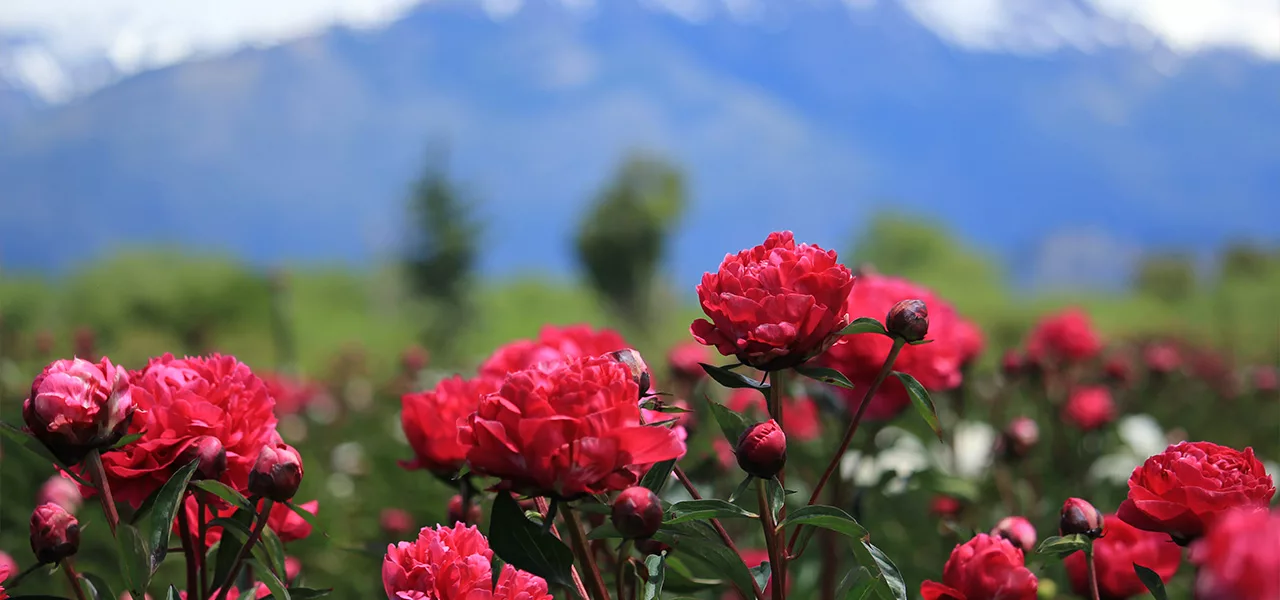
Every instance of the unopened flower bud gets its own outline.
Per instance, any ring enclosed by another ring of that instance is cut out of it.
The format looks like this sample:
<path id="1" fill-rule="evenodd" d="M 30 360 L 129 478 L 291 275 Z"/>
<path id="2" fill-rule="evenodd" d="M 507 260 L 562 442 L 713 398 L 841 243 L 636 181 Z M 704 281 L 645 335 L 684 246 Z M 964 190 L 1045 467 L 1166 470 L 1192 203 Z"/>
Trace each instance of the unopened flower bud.
<path id="1" fill-rule="evenodd" d="M 785 433 L 773 419 L 750 426 L 739 438 L 735 452 L 739 466 L 750 475 L 764 479 L 770 479 L 783 469 L 786 462 L 787 450 Z"/>
<path id="2" fill-rule="evenodd" d="M 1001 370 L 1004 376 L 1008 379 L 1013 379 L 1019 377 L 1023 372 L 1026 366 L 1023 356 L 1016 350 L 1011 349 L 1005 352 L 1001 361 Z"/>
<path id="3" fill-rule="evenodd" d="M 641 398 L 649 394 L 651 383 L 651 377 L 650 370 L 638 351 L 631 349 L 623 349 L 611 353 L 612 357 L 629 368 L 633 379 L 639 387 Z"/>
<path id="4" fill-rule="evenodd" d="M 59 505 L 52 503 L 39 505 L 33 512 L 30 523 L 30 539 L 31 547 L 38 560 L 43 564 L 56 563 L 75 554 L 78 550 L 80 539 L 80 529 L 77 519 Z"/>
<path id="5" fill-rule="evenodd" d="M 412 345 L 404 350 L 401 356 L 401 363 L 403 372 L 411 375 L 415 375 L 427 366 L 429 359 L 429 355 L 427 350 L 417 345 Z"/>
<path id="6" fill-rule="evenodd" d="M 890 309 L 886 317 L 885 327 L 889 333 L 908 342 L 916 342 L 924 339 L 928 331 L 929 323 L 927 306 L 923 301 L 916 299 L 906 299 L 898 302 Z"/>
<path id="7" fill-rule="evenodd" d="M 1102 534 L 1104 521 L 1103 515 L 1090 503 L 1078 498 L 1069 498 L 1062 507 L 1060 519 L 1060 534 L 1064 536 L 1076 534 L 1083 534 L 1096 540 Z"/>
<path id="8" fill-rule="evenodd" d="M 1001 520 L 990 533 L 991 535 L 1001 537 L 1009 541 L 1016 547 L 1022 550 L 1025 556 L 1029 556 L 1034 550 L 1037 540 L 1037 534 L 1035 528 L 1025 517 L 1011 516 Z"/>
<path id="9" fill-rule="evenodd" d="M 301 483 L 303 475 L 302 461 L 297 451 L 287 444 L 280 443 L 273 445 L 264 446 L 260 452 L 249 477 L 248 486 L 251 493 L 279 502 L 286 502 L 295 495 Z"/>
<path id="10" fill-rule="evenodd" d="M 1131 381 L 1133 375 L 1131 365 L 1128 359 L 1122 355 L 1112 355 L 1105 360 L 1103 367 L 1104 376 L 1113 383 L 1120 385 L 1124 385 Z"/>
<path id="11" fill-rule="evenodd" d="M 285 556 L 285 564 L 286 582 L 295 582 L 299 576 L 302 566 L 300 559 L 292 556 Z"/>
<path id="12" fill-rule="evenodd" d="M 185 466 L 195 459 L 200 461 L 192 477 L 193 480 L 217 480 L 227 471 L 227 459 L 224 447 L 218 438 L 211 436 L 200 436 L 193 439 L 180 456 L 177 462 L 178 466 Z"/>
<path id="13" fill-rule="evenodd" d="M 382 529 L 385 533 L 392 535 L 400 535 L 409 532 L 414 529 L 414 524 L 412 516 L 405 510 L 397 508 L 386 508 L 381 511 L 379 523 Z"/>
<path id="14" fill-rule="evenodd" d="M 461 495 L 454 495 L 451 499 L 448 506 L 448 523 L 452 524 L 461 522 L 468 525 L 476 525 L 482 520 L 482 510 L 479 504 L 472 502 L 466 512 L 465 519 L 462 508 L 463 504 Z"/>
<path id="15" fill-rule="evenodd" d="M 47 366 L 33 381 L 30 394 L 23 406 L 23 417 L 30 431 L 59 459 L 69 464 L 78 464 L 90 451 L 109 448 L 128 432 L 135 409 L 131 396 L 127 372 L 104 358 L 99 364 L 80 359 L 58 360 Z"/>
<path id="16" fill-rule="evenodd" d="M 930 504 L 930 512 L 939 517 L 946 519 L 953 519 L 957 517 L 963 509 L 963 503 L 955 497 L 943 495 L 938 495 L 933 498 Z"/>
<path id="17" fill-rule="evenodd" d="M 1037 422 L 1028 417 L 1022 416 L 1012 419 L 1003 432 L 1002 442 L 1005 455 L 1011 458 L 1022 458 L 1029 454 L 1039 441 L 1039 431 Z"/>
<path id="18" fill-rule="evenodd" d="M 653 491 L 641 486 L 633 486 L 622 491 L 612 503 L 611 520 L 615 528 L 627 539 L 648 538 L 657 532 L 663 521 L 664 512 L 659 499 Z"/>
<path id="19" fill-rule="evenodd" d="M 59 475 L 53 475 L 42 486 L 37 495 L 36 504 L 54 503 L 60 506 L 70 513 L 75 514 L 83 502 L 83 498 L 78 485 L 72 479 Z"/>

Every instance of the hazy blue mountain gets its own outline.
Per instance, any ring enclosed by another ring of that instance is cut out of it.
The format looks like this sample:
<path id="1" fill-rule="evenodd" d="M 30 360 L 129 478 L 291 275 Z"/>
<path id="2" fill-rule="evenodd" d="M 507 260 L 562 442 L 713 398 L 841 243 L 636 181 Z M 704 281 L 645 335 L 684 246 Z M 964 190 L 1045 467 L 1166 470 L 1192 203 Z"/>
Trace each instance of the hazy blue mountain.
<path id="1" fill-rule="evenodd" d="M 656 150 L 680 162 L 690 173 L 695 205 L 672 253 L 674 272 L 683 283 L 773 228 L 790 227 L 803 237 L 842 249 L 875 206 L 940 216 L 974 243 L 1004 258 L 1018 273 L 1070 262 L 1075 246 L 1102 283 L 1121 276 L 1134 249 L 1180 245 L 1203 251 L 1234 237 L 1280 238 L 1280 109 L 1280 66 L 1236 54 L 1201 54 L 1172 64 L 1136 50 L 1064 51 L 1037 58 L 953 50 L 890 3 L 852 13 L 835 5 L 793 10 L 782 23 L 744 25 L 722 18 L 695 25 L 618 1 L 585 19 L 539 3 L 500 23 L 464 7 L 424 8 L 379 32 L 336 29 L 312 38 L 139 74 L 66 105 L 39 109 L 0 94 L 0 254 L 7 268 L 65 268 L 115 245 L 171 241 L 235 253 L 262 265 L 288 260 L 369 262 L 396 250 L 403 198 L 432 140 L 449 142 L 454 170 L 483 201 L 490 223 L 484 264 L 492 274 L 531 268 L 565 272 L 573 265 L 569 239 L 584 204 L 624 154 L 635 147 Z"/>

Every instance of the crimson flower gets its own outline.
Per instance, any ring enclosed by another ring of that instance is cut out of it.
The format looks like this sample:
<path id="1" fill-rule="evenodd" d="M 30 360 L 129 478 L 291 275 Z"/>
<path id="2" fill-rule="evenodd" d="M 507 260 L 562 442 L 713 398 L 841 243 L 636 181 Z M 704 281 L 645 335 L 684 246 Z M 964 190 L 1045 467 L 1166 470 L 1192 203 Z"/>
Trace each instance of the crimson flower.
<path id="1" fill-rule="evenodd" d="M 89 451 L 110 447 L 121 438 L 129 428 L 136 407 L 131 397 L 128 373 L 104 357 L 98 364 L 80 359 L 54 361 L 33 380 L 30 393 L 23 406 L 23 417 L 31 433 L 63 461 L 70 464 L 78 464 Z"/>
<path id="2" fill-rule="evenodd" d="M 1196 583 L 1196 598 L 1203 600 L 1269 600 L 1280 597 L 1280 514 L 1259 509 L 1235 509 L 1224 515 L 1209 530 L 1206 536 L 1192 546 L 1190 558 L 1199 568 Z"/>
<path id="3" fill-rule="evenodd" d="M 389 545 L 382 566 L 382 580 L 388 600 L 553 600 L 545 580 L 505 564 L 495 585 L 491 569 L 492 552 L 485 537 L 474 527 L 457 524 L 452 527 L 423 528 L 415 541 Z"/>
<path id="4" fill-rule="evenodd" d="M 408 394 L 402 397 L 401 425 L 415 456 L 414 460 L 400 463 L 405 469 L 424 469 L 443 474 L 451 474 L 457 471 L 465 460 L 469 445 L 461 440 L 457 434 L 459 421 L 464 420 L 476 410 L 482 397 L 497 390 L 502 380 L 485 377 L 465 379 L 457 375 L 439 382 L 433 390 Z"/>
<path id="5" fill-rule="evenodd" d="M 1113 515 L 1105 515 L 1102 536 L 1094 541 L 1093 547 L 1096 573 L 1101 600 L 1122 600 L 1147 594 L 1147 588 L 1136 575 L 1133 565 L 1137 564 L 1155 571 L 1166 584 L 1178 570 L 1182 554 L 1181 549 L 1164 535 L 1138 530 Z M 1077 552 L 1065 558 L 1064 562 L 1074 591 L 1083 597 L 1087 597 L 1090 588 L 1087 576 L 1087 565 L 1083 553 Z"/>
<path id="6" fill-rule="evenodd" d="M 629 347 L 620 333 L 610 329 L 593 329 L 590 325 L 579 324 L 565 327 L 544 326 L 536 339 L 511 342 L 499 348 L 481 365 L 479 372 L 482 377 L 496 377 L 499 381 L 508 374 L 537 366 L 544 363 L 560 362 L 567 359 L 602 355 Z"/>
<path id="7" fill-rule="evenodd" d="M 1098 386 L 1078 388 L 1070 394 L 1063 408 L 1062 417 L 1064 421 L 1084 431 L 1090 431 L 1098 429 L 1114 420 L 1116 415 L 1116 409 L 1110 392 L 1106 387 Z"/>
<path id="8" fill-rule="evenodd" d="M 1099 335 L 1094 328 L 1086 313 L 1077 308 L 1071 308 L 1043 319 L 1031 333 L 1026 344 L 1028 357 L 1035 362 L 1044 363 L 1045 359 L 1070 363 L 1087 361 L 1095 357 L 1101 352 L 1103 345 Z"/>
<path id="9" fill-rule="evenodd" d="M 1035 576 L 1026 568 L 1023 553 L 1004 538 L 983 534 L 979 534 L 967 542 L 956 546 L 945 564 L 942 583 L 926 580 L 921 587 L 921 594 L 925 600 L 1035 600 L 1037 596 L 1038 582 Z"/>

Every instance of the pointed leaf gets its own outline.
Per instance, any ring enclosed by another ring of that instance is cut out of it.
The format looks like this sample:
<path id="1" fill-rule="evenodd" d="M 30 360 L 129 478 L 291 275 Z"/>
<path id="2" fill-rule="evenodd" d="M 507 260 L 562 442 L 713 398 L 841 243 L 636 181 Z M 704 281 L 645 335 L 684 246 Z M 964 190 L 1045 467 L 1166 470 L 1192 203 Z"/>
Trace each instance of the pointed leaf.
<path id="1" fill-rule="evenodd" d="M 766 481 L 771 512 L 776 516 L 785 504 L 785 496 L 788 494 L 776 477 Z"/>
<path id="2" fill-rule="evenodd" d="M 93 487 L 84 480 L 53 455 L 47 447 L 35 437 L 23 430 L 7 423 L 0 422 L 0 433 L 12 441 L 18 446 L 38 461 L 53 465 L 86 487 Z"/>
<path id="3" fill-rule="evenodd" d="M 117 600 L 118 596 L 113 591 L 109 584 L 102 578 L 96 574 L 88 573 L 80 573 L 81 577 L 90 584 L 93 590 L 93 597 L 105 600 Z"/>
<path id="4" fill-rule="evenodd" d="M 753 476 L 747 475 L 731 494 L 729 498 L 729 502 L 736 502 L 748 494 L 753 482 Z"/>
<path id="5" fill-rule="evenodd" d="M 721 385 L 727 388 L 735 389 L 748 388 L 757 390 L 767 394 L 769 388 L 769 384 L 761 382 L 743 374 L 724 368 L 701 363 L 700 364 L 706 373 L 714 380 Z"/>
<path id="6" fill-rule="evenodd" d="M 117 534 L 118 558 L 122 575 L 128 590 L 133 597 L 141 598 L 149 584 L 151 575 L 150 562 L 150 553 L 147 547 L 147 543 L 141 532 L 133 525 L 121 523 L 118 527 Z"/>
<path id="7" fill-rule="evenodd" d="M 593 527 L 586 538 L 593 540 L 602 539 L 621 539 L 624 537 L 611 522 L 606 521 L 599 526 Z"/>
<path id="8" fill-rule="evenodd" d="M 199 463 L 197 459 L 178 469 L 160 489 L 157 495 L 147 527 L 150 552 L 150 570 L 153 575 L 166 556 L 176 513 L 182 508 L 186 486 Z"/>
<path id="9" fill-rule="evenodd" d="M 748 568 L 757 585 L 764 591 L 769 582 L 771 577 L 771 563 L 767 560 L 754 567 Z"/>
<path id="10" fill-rule="evenodd" d="M 931 343 L 935 340 L 931 339 L 922 339 L 912 342 L 908 342 L 908 345 L 922 345 Z"/>
<path id="11" fill-rule="evenodd" d="M 663 488 L 669 480 L 672 472 L 676 463 L 676 459 L 672 459 L 656 463 L 647 471 L 641 479 L 639 485 L 649 489 L 656 494 L 660 494 Z"/>
<path id="12" fill-rule="evenodd" d="M 316 515 L 302 508 L 291 500 L 283 504 L 299 516 L 306 522 L 326 537 L 329 535 L 320 529 L 320 525 Z"/>
<path id="13" fill-rule="evenodd" d="M 286 587 L 275 574 L 271 572 L 269 568 L 256 559 L 246 559 L 246 565 L 254 567 L 253 572 L 254 576 L 262 583 L 266 585 L 272 596 L 280 600 L 291 600 L 290 594 Z"/>
<path id="14" fill-rule="evenodd" d="M 192 481 L 189 485 L 209 493 L 229 503 L 238 507 L 247 509 L 251 508 L 250 501 L 237 491 L 219 481 L 213 480 L 200 480 L 196 481 Z"/>
<path id="15" fill-rule="evenodd" d="M 1067 536 L 1054 536 L 1044 539 L 1035 551 L 1039 554 L 1043 554 L 1063 558 L 1077 551 L 1088 550 L 1091 546 L 1091 540 L 1086 536 L 1082 534 L 1074 534 Z"/>
<path id="16" fill-rule="evenodd" d="M 311 600 L 328 596 L 333 592 L 333 588 L 321 589 L 299 588 L 295 587 L 289 588 L 289 592 L 293 600 Z M 262 600 L 268 600 L 277 598 L 272 594 Z"/>
<path id="17" fill-rule="evenodd" d="M 683 557 L 703 563 L 717 575 L 727 579 L 746 597 L 754 596 L 753 577 L 748 568 L 737 554 L 727 549 L 719 539 L 709 539 L 693 536 L 673 535 L 668 529 L 660 529 L 652 538 L 671 547 L 684 549 L 679 553 Z M 692 525 L 692 522 L 681 525 Z"/>
<path id="18" fill-rule="evenodd" d="M 883 325 L 877 319 L 866 317 L 862 317 L 855 320 L 840 331 L 840 335 L 848 335 L 866 333 L 877 333 L 883 335 L 889 335 Z"/>
<path id="19" fill-rule="evenodd" d="M 181 595 L 179 591 L 172 583 L 169 587 L 166 597 L 166 600 L 181 600 Z"/>
<path id="20" fill-rule="evenodd" d="M 817 527 L 834 531 L 856 540 L 863 538 L 868 532 L 851 516 L 846 512 L 836 507 L 821 505 L 810 505 L 798 509 L 792 512 L 777 525 L 781 528 L 788 525 Z"/>
<path id="21" fill-rule="evenodd" d="M 874 576 L 872 586 L 878 596 L 883 600 L 908 600 L 907 592 L 905 583 L 900 572 L 894 563 L 878 548 L 865 540 L 861 540 L 853 545 L 854 553 L 860 565 L 867 568 Z"/>
<path id="22" fill-rule="evenodd" d="M 849 389 L 854 389 L 854 384 L 844 375 L 837 370 L 832 368 L 803 365 L 795 367 L 796 372 L 804 376 L 826 384 Z"/>
<path id="23" fill-rule="evenodd" d="M 246 509 L 238 509 L 230 518 L 216 518 L 209 522 L 210 527 L 219 526 L 223 527 L 223 534 L 218 544 L 218 548 L 215 555 L 213 577 L 211 581 L 215 586 L 220 587 L 228 579 L 233 562 L 244 542 L 249 537 L 251 528 L 255 515 Z"/>
<path id="24" fill-rule="evenodd" d="M 1159 574 L 1149 568 L 1133 563 L 1134 570 L 1139 579 L 1143 584 L 1152 594 L 1155 600 L 1168 600 L 1168 598 L 1163 581 Z"/>
<path id="25" fill-rule="evenodd" d="M 757 514 L 748 511 L 735 504 L 721 500 L 710 499 L 677 502 L 670 507 L 672 518 L 665 524 L 674 524 L 687 521 L 732 518 L 758 518 Z"/>
<path id="26" fill-rule="evenodd" d="M 648 555 L 645 560 L 645 564 L 648 574 L 644 587 L 644 592 L 643 596 L 644 600 L 660 600 L 665 578 L 665 561 L 663 555 Z"/>
<path id="27" fill-rule="evenodd" d="M 943 439 L 942 430 L 939 423 L 935 407 L 927 391 L 914 377 L 909 374 L 895 371 L 893 374 L 900 380 L 906 389 L 911 400 L 918 413 L 925 421 L 941 442 Z"/>
<path id="28" fill-rule="evenodd" d="M 567 546 L 548 531 L 529 520 L 509 493 L 502 492 L 497 495 L 492 507 L 489 532 L 490 545 L 495 554 L 504 561 L 516 568 L 527 571 L 545 579 L 553 585 L 573 586 L 570 570 L 573 562 L 573 554 Z"/>
<path id="29" fill-rule="evenodd" d="M 283 543 L 276 533 L 268 526 L 262 532 L 260 543 L 255 545 L 253 549 L 255 557 L 267 564 L 278 577 L 284 577 L 286 573 L 285 566 L 285 553 Z"/>
<path id="30" fill-rule="evenodd" d="M 131 433 L 120 438 L 115 444 L 111 446 L 111 449 L 119 449 L 135 442 L 141 438 L 144 432 Z"/>
<path id="31" fill-rule="evenodd" d="M 742 434 L 750 425 L 742 415 L 729 409 L 723 405 L 707 398 L 707 402 L 713 415 L 723 434 L 731 447 L 736 447 Z"/>

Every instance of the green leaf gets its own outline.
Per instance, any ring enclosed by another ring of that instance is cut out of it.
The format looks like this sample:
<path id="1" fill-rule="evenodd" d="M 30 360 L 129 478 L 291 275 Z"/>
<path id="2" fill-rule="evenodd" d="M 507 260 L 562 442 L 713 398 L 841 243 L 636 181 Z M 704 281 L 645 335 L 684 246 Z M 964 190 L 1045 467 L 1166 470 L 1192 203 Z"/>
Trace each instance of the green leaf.
<path id="1" fill-rule="evenodd" d="M 736 447 L 743 432 L 747 430 L 750 425 L 742 415 L 729 409 L 723 405 L 707 398 L 707 401 L 714 418 L 731 447 Z"/>
<path id="2" fill-rule="evenodd" d="M 279 578 L 257 559 L 246 559 L 245 564 L 254 567 L 253 574 L 260 582 L 266 585 L 272 596 L 280 600 L 291 600 L 290 592 L 286 588 Z"/>
<path id="3" fill-rule="evenodd" d="M 776 477 L 766 482 L 770 507 L 773 515 L 778 515 L 781 509 L 785 504 L 785 497 L 788 493 L 782 486 Z"/>
<path id="4" fill-rule="evenodd" d="M 845 376 L 837 370 L 832 368 L 801 365 L 795 367 L 795 371 L 803 376 L 807 377 L 826 384 L 849 389 L 854 389 L 853 383 Z"/>
<path id="5" fill-rule="evenodd" d="M 752 485 L 754 477 L 750 475 L 747 475 L 731 494 L 729 498 L 729 502 L 736 502 L 746 494 L 748 493 Z"/>
<path id="6" fill-rule="evenodd" d="M 844 511 L 836 507 L 821 505 L 810 505 L 798 509 L 792 512 L 778 524 L 779 528 L 789 525 L 818 527 L 834 531 L 856 540 L 860 540 L 869 533 L 854 518 Z"/>
<path id="7" fill-rule="evenodd" d="M 166 600 L 181 600 L 181 595 L 179 591 L 176 586 L 171 584 L 169 587 L 166 597 Z"/>
<path id="8" fill-rule="evenodd" d="M 865 567 L 860 566 L 857 570 L 850 573 L 846 578 L 846 582 L 841 584 L 843 589 L 848 582 L 852 584 L 841 597 L 845 600 L 870 600 L 876 593 L 875 588 L 878 578 L 874 575 Z"/>
<path id="9" fill-rule="evenodd" d="M 883 600 L 907 600 L 907 592 L 905 583 L 900 572 L 896 566 L 879 548 L 864 540 L 860 540 L 853 545 L 855 555 L 860 565 L 871 571 L 874 577 L 872 586 L 878 596 Z"/>
<path id="10" fill-rule="evenodd" d="M 908 345 L 922 345 L 931 343 L 935 340 L 931 339 L 922 339 L 912 342 L 908 342 Z"/>
<path id="11" fill-rule="evenodd" d="M 253 513 L 245 509 L 238 509 L 230 518 L 216 518 L 209 522 L 209 527 L 218 526 L 223 527 L 223 534 L 219 542 L 214 562 L 214 574 L 211 581 L 215 587 L 220 587 L 225 584 L 229 576 L 234 559 L 249 536 L 254 517 Z"/>
<path id="12" fill-rule="evenodd" d="M 672 505 L 669 509 L 673 516 L 666 524 L 673 524 L 687 521 L 729 518 L 758 518 L 758 515 L 729 502 L 715 499 L 706 499 L 679 502 Z"/>
<path id="13" fill-rule="evenodd" d="M 142 598 L 149 584 L 151 575 L 150 562 L 150 553 L 147 547 L 147 542 L 138 528 L 132 525 L 122 523 L 118 526 L 117 534 L 118 558 L 122 575 L 128 590 L 133 597 Z"/>
<path id="14" fill-rule="evenodd" d="M 862 317 L 857 319 L 840 331 L 840 335 L 847 335 L 867 333 L 877 333 L 883 335 L 889 335 L 884 326 L 877 319 L 866 317 Z"/>
<path id="15" fill-rule="evenodd" d="M 216 480 L 199 480 L 191 481 L 189 485 L 214 495 L 227 502 L 240 508 L 251 509 L 251 505 L 248 499 L 234 489 Z"/>
<path id="16" fill-rule="evenodd" d="M 289 501 L 284 503 L 289 509 L 299 516 L 310 525 L 318 531 L 321 531 L 322 535 L 328 536 L 321 529 L 316 515 L 304 509 L 303 509 L 292 501 Z"/>
<path id="17" fill-rule="evenodd" d="M 586 537 L 591 540 L 604 539 L 622 539 L 624 536 L 611 523 L 607 521 L 599 526 L 593 527 Z"/>
<path id="18" fill-rule="evenodd" d="M 296 588 L 289 588 L 289 592 L 293 600 L 311 600 L 328 596 L 333 592 L 332 588 L 325 589 Z M 262 600 L 276 599 L 276 597 L 273 593 Z"/>
<path id="19" fill-rule="evenodd" d="M 1091 549 L 1091 540 L 1086 536 L 1082 534 L 1074 534 L 1067 536 L 1054 536 L 1044 539 L 1036 549 L 1037 553 L 1063 558 L 1078 551 Z"/>
<path id="20" fill-rule="evenodd" d="M 12 441 L 29 454 L 41 462 L 53 465 L 69 475 L 79 483 L 88 487 L 93 487 L 80 477 L 61 461 L 55 457 L 47 447 L 35 437 L 19 428 L 6 423 L 0 422 L 0 433 Z"/>
<path id="21" fill-rule="evenodd" d="M 644 561 L 648 572 L 648 576 L 644 586 L 644 600 L 656 600 L 660 599 L 665 579 L 664 556 L 660 555 L 648 555 Z"/>
<path id="22" fill-rule="evenodd" d="M 906 389 L 910 398 L 918 413 L 925 421 L 941 442 L 943 439 L 942 430 L 939 423 L 935 407 L 927 391 L 914 377 L 909 374 L 895 371 L 893 374 L 900 380 Z"/>
<path id="23" fill-rule="evenodd" d="M 746 597 L 754 596 L 753 578 L 748 568 L 737 554 L 727 549 L 719 539 L 708 539 L 694 536 L 674 535 L 665 527 L 655 534 L 653 539 L 682 550 L 681 555 L 691 560 L 696 560 L 705 564 L 717 575 L 723 577 L 731 583 Z"/>
<path id="24" fill-rule="evenodd" d="M 677 414 L 689 413 L 694 412 L 690 410 L 651 398 L 644 401 L 640 404 L 640 408 L 658 412 Z"/>
<path id="25" fill-rule="evenodd" d="M 573 555 L 568 547 L 548 531 L 529 520 L 509 493 L 503 492 L 497 495 L 492 507 L 489 532 L 490 547 L 498 557 L 514 567 L 534 574 L 554 585 L 573 586 L 570 570 L 573 562 Z"/>
<path id="26" fill-rule="evenodd" d="M 639 485 L 649 489 L 656 494 L 660 494 L 663 488 L 669 480 L 672 472 L 676 463 L 676 459 L 672 459 L 656 463 L 648 470 L 640 480 Z"/>
<path id="27" fill-rule="evenodd" d="M 693 593 L 713 587 L 721 586 L 726 583 L 721 579 L 705 578 L 698 577 L 682 561 L 678 556 L 668 555 L 665 559 L 664 589 L 676 593 Z"/>
<path id="28" fill-rule="evenodd" d="M 146 526 L 150 551 L 150 571 L 153 575 L 166 556 L 176 513 L 182 508 L 186 486 L 199 463 L 197 458 L 176 471 L 160 489 L 156 496 L 149 522 Z"/>
<path id="29" fill-rule="evenodd" d="M 748 568 L 757 585 L 764 591 L 769 582 L 771 577 L 771 565 L 767 559 L 759 565 Z"/>
<path id="30" fill-rule="evenodd" d="M 736 389 L 745 388 L 754 389 L 767 394 L 770 386 L 750 377 L 728 369 L 700 363 L 705 372 L 714 380 L 721 385 L 727 388 Z"/>
<path id="31" fill-rule="evenodd" d="M 141 438 L 144 432 L 138 432 L 122 436 L 113 446 L 112 444 L 111 449 L 119 449 L 137 441 L 137 440 Z"/>
<path id="32" fill-rule="evenodd" d="M 80 575 L 92 588 L 93 597 L 102 600 L 117 600 L 118 596 L 113 591 L 109 584 L 102 578 L 96 574 L 88 573 L 81 573 Z"/>
<path id="33" fill-rule="evenodd" d="M 279 577 L 285 577 L 285 553 L 283 543 L 276 533 L 268 526 L 262 531 L 260 542 L 253 547 L 254 556 L 271 567 L 273 572 Z"/>
<path id="34" fill-rule="evenodd" d="M 1151 592 L 1155 600 L 1169 600 L 1165 589 L 1164 584 L 1159 574 L 1149 568 L 1133 563 L 1135 573 L 1144 586 Z"/>

